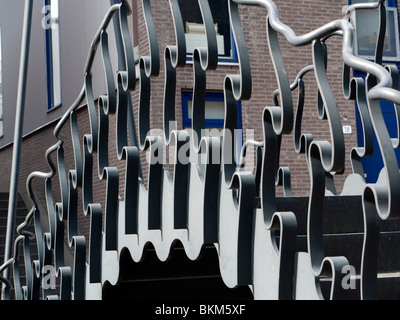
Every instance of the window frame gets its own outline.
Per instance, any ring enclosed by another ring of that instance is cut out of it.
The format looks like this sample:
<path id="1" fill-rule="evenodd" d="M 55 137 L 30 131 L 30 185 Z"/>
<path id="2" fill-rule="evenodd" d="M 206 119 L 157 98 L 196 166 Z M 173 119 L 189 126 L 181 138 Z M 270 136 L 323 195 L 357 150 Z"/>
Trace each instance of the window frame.
<path id="1" fill-rule="evenodd" d="M 400 37 L 399 22 L 398 17 L 399 19 L 397 0 L 386 0 L 386 8 L 387 22 L 389 14 L 393 13 L 393 17 L 394 23 L 393 30 L 392 30 L 394 34 L 389 34 L 390 43 L 394 44 L 394 50 L 391 51 L 396 55 L 394 56 L 388 56 L 384 50 L 383 55 L 383 60 L 386 62 L 400 62 Z M 370 60 L 375 60 L 375 54 L 374 50 L 372 51 L 362 51 L 359 53 L 358 45 L 357 32 L 354 37 L 354 54 L 365 59 Z M 352 12 L 351 20 L 356 31 L 357 21 L 357 11 Z M 349 6 L 354 2 L 351 0 L 349 0 Z"/>
<path id="2" fill-rule="evenodd" d="M 183 129 L 192 128 L 192 120 L 189 116 L 189 101 L 192 101 L 193 97 L 193 91 L 187 90 L 182 90 L 181 95 L 182 103 L 181 101 L 182 109 L 182 117 L 183 121 L 182 123 Z M 205 118 L 205 129 L 220 128 L 224 128 L 224 119 L 209 119 Z M 224 102 L 224 93 L 220 92 L 206 91 L 206 102 L 211 101 Z M 242 110 L 241 101 L 238 101 L 237 122 L 237 130 L 243 130 L 242 114 Z M 244 136 L 242 131 L 242 134 L 237 135 L 237 139 L 236 143 L 237 149 L 237 159 L 239 159 L 243 143 Z"/>
<path id="3" fill-rule="evenodd" d="M 193 97 L 193 91 L 182 91 L 181 95 L 182 99 L 182 115 L 183 123 L 182 121 L 183 129 L 188 128 L 192 128 L 192 120 L 189 116 L 189 101 L 192 101 Z M 209 119 L 205 118 L 205 129 L 210 128 L 224 128 L 224 119 Z M 209 101 L 224 102 L 224 94 L 221 92 L 206 92 L 206 102 Z M 242 130 L 242 112 L 241 103 L 242 102 L 238 101 L 238 117 L 237 128 Z"/>
<path id="4" fill-rule="evenodd" d="M 230 23 L 230 21 L 228 21 L 230 33 L 231 45 L 231 49 L 232 55 L 230 56 L 218 56 L 218 62 L 221 64 L 233 64 L 238 63 L 238 56 L 234 37 Z M 186 61 L 189 62 L 193 63 L 193 55 L 191 54 L 186 54 Z M 182 0 L 178 0 L 178 5 L 179 3 Z M 229 16 L 229 11 L 228 14 Z"/>
<path id="5" fill-rule="evenodd" d="M 60 99 L 59 103 L 54 103 L 54 86 L 54 76 L 55 74 L 54 69 L 53 50 L 54 46 L 53 41 L 53 33 L 54 31 L 51 26 L 53 22 L 50 18 L 50 27 L 45 28 L 45 41 L 46 63 L 46 70 L 47 92 L 47 112 L 52 111 L 62 106 L 62 97 L 61 74 L 61 60 L 60 37 L 60 32 L 59 27 L 60 15 L 58 15 L 57 29 L 56 30 L 58 34 L 58 46 L 59 60 L 59 64 L 58 68 L 60 72 L 57 74 L 59 85 L 59 90 L 58 95 Z M 44 7 L 51 6 L 51 1 L 58 1 L 60 0 L 44 0 Z M 52 13 L 45 10 L 45 16 Z M 58 11 L 60 8 L 60 3 L 58 2 Z"/>

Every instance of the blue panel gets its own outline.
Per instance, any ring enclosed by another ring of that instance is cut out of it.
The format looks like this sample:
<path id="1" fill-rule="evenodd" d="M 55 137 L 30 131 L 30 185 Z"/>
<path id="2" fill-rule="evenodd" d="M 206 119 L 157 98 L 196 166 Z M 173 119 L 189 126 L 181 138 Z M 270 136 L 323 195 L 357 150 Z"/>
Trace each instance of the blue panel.
<path id="1" fill-rule="evenodd" d="M 369 183 L 374 183 L 378 178 L 380 172 L 383 167 L 383 162 L 382 157 L 377 140 L 374 133 L 374 152 L 372 156 L 368 158 L 363 158 L 362 161 L 365 173 L 367 174 L 366 181 Z M 393 104 L 385 101 L 381 101 L 381 108 L 387 128 L 389 134 L 391 138 L 397 138 L 397 123 L 396 116 Z M 357 140 L 358 146 L 363 146 L 364 142 L 363 141 L 362 126 L 360 116 L 356 104 L 356 116 L 357 136 Z M 365 74 L 355 71 L 354 74 L 355 77 L 360 77 L 365 78 Z M 395 150 L 396 156 L 400 165 L 400 150 Z M 387 4 L 395 4 L 397 7 L 397 0 L 393 0 Z"/>
<path id="2" fill-rule="evenodd" d="M 366 181 L 369 183 L 373 183 L 377 181 L 380 172 L 383 167 L 383 162 L 382 157 L 377 140 L 374 133 L 374 152 L 372 156 L 368 158 L 363 158 L 362 161 L 365 173 L 367 174 Z M 390 103 L 383 101 L 381 105 L 383 112 L 383 114 L 385 121 L 390 137 L 397 138 L 397 123 L 396 116 L 394 112 L 393 105 Z M 363 145 L 363 140 L 361 120 L 357 108 L 356 110 L 357 134 L 358 145 L 361 146 Z M 400 165 L 400 150 L 395 150 L 395 152 Z"/>

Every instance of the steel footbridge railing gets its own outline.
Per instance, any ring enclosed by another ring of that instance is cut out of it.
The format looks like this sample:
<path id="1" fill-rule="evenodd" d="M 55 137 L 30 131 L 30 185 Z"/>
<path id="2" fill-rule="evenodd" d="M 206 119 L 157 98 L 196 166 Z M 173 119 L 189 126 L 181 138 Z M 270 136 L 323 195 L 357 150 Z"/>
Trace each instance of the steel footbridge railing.
<path id="1" fill-rule="evenodd" d="M 205 135 L 205 96 L 207 71 L 218 69 L 218 52 L 213 17 L 207 0 L 198 0 L 207 39 L 206 46 L 195 49 L 193 55 L 193 131 L 177 129 L 175 115 L 176 73 L 186 65 L 186 40 L 178 0 L 169 0 L 171 18 L 174 24 L 176 43 L 164 48 L 165 79 L 163 113 L 163 136 L 151 136 L 150 120 L 151 81 L 160 76 L 160 50 L 149 0 L 142 0 L 148 40 L 148 56 L 139 57 L 138 78 L 127 20 L 132 11 L 127 1 L 111 1 L 111 6 L 92 42 L 85 69 L 82 89 L 76 100 L 56 125 L 53 134 L 57 141 L 45 154 L 50 172 L 34 172 L 28 177 L 26 187 L 33 204 L 24 223 L 17 228 L 18 238 L 12 243 L 2 268 L 3 298 L 10 299 L 9 288 L 14 287 L 15 299 L 100 299 L 104 283 L 118 284 L 121 252 L 127 251 L 135 262 L 140 263 L 147 245 L 153 245 L 159 261 L 166 261 L 174 244 L 180 241 L 188 258 L 196 261 L 204 245 L 213 244 L 217 250 L 221 275 L 226 287 L 249 286 L 255 299 L 346 299 L 349 290 L 344 285 L 350 263 L 346 256 L 329 256 L 325 255 L 323 222 L 326 199 L 335 175 L 343 174 L 346 156 L 343 131 L 336 101 L 328 81 L 327 69 L 328 39 L 333 36 L 342 38 L 343 80 L 343 94 L 347 100 L 356 100 L 363 123 L 364 147 L 353 147 L 350 155 L 353 172 L 346 177 L 345 190 L 353 191 L 333 196 L 333 201 L 340 201 L 350 194 L 359 201 L 363 214 L 363 243 L 360 255 L 360 299 L 377 299 L 379 221 L 396 220 L 400 214 L 400 184 L 399 169 L 394 149 L 399 147 L 399 139 L 390 138 L 379 104 L 382 100 L 395 104 L 396 113 L 400 104 L 400 93 L 397 88 L 398 72 L 395 68 L 382 65 L 382 52 L 386 25 L 384 1 L 349 6 L 345 16 L 303 35 L 298 35 L 280 20 L 277 6 L 270 0 L 228 0 L 230 23 L 238 55 L 239 73 L 226 75 L 223 85 L 225 110 L 222 140 Z M 241 5 L 259 6 L 266 17 L 269 53 L 279 87 L 273 94 L 274 105 L 266 107 L 262 114 L 263 141 L 246 140 L 239 161 L 232 133 L 237 129 L 237 102 L 251 99 L 252 90 L 251 63 L 240 19 Z M 294 210 L 281 210 L 276 194 L 277 185 L 283 185 L 286 198 L 292 197 L 289 168 L 279 167 L 281 139 L 295 129 L 295 149 L 307 162 L 311 183 L 305 221 L 300 221 Z M 369 61 L 356 56 L 353 47 L 354 29 L 350 20 L 350 12 L 360 9 L 379 10 L 380 20 L 375 61 Z M 318 117 L 329 126 L 330 140 L 318 141 L 302 127 L 302 112 L 306 108 L 304 78 L 306 73 L 313 73 L 318 87 Z M 293 47 L 311 46 L 313 63 L 301 70 L 293 83 L 289 82 L 278 39 L 281 34 Z M 375 133 L 384 163 L 380 180 L 374 184 L 366 184 L 360 160 L 373 154 L 373 133 Z M 43 232 L 40 223 L 41 212 L 32 188 L 33 179 L 44 179 L 49 232 Z M 107 91 L 95 103 L 92 68 L 96 54 L 101 54 Z M 117 125 L 115 130 L 117 159 L 125 168 L 125 175 L 121 174 L 109 156 L 109 119 L 116 116 Z M 41 270 L 48 265 L 53 265 L 60 285 L 56 292 L 43 287 Z M 112 68 L 107 28 L 113 21 L 118 53 L 118 73 Z M 83 212 L 90 220 L 89 239 L 79 233 L 78 201 L 83 203 Z M 106 184 L 106 194 L 103 206 L 93 202 L 93 186 L 96 178 Z M 81 137 L 78 132 L 78 109 L 81 105 L 88 115 L 90 130 Z M 296 251 L 299 223 L 306 223 L 307 251 Z M 174 148 L 173 174 L 162 166 L 162 153 L 165 148 Z M 256 171 L 245 171 L 247 151 L 251 146 L 256 148 Z M 73 146 L 73 169 L 66 171 L 64 148 L 66 142 Z M 139 89 L 137 132 L 133 117 L 131 93 Z M 65 237 L 73 253 L 73 266 L 67 265 L 64 260 Z M 22 258 L 25 263 L 27 284 L 22 284 L 18 275 L 18 263 Z M 57 175 L 62 200 L 56 204 L 53 200 L 53 183 Z M 27 72 L 22 64 L 20 76 L 20 98 L 24 97 L 24 81 Z M 33 241 L 37 246 L 39 258 L 32 262 L 29 247 Z M 329 295 L 323 296 L 319 285 L 324 279 L 329 281 Z M 25 49 L 21 61 L 26 61 L 29 51 L 29 38 L 24 36 Z M 30 1 L 26 1 L 26 32 L 29 32 Z M 60 133 L 69 123 L 71 139 L 67 141 Z M 352 69 L 366 73 L 366 80 L 352 76 Z M 150 156 L 148 163 L 141 162 L 141 152 L 147 152 Z M 299 99 L 296 107 L 293 102 L 293 94 L 297 89 Z M 99 165 L 97 177 L 92 173 L 94 161 Z M 350 216 L 350 209 L 343 204 L 341 211 Z M 147 179 L 143 178 L 142 167 L 147 164 Z M 8 239 L 12 239 L 14 225 L 10 224 Z M 36 228 L 34 234 L 25 230 L 30 224 Z M 14 282 L 10 284 L 9 270 L 14 270 Z M 19 149 L 15 143 L 16 165 Z M 51 154 L 56 154 L 57 162 L 51 159 Z M 10 207 L 10 220 L 14 210 Z"/>

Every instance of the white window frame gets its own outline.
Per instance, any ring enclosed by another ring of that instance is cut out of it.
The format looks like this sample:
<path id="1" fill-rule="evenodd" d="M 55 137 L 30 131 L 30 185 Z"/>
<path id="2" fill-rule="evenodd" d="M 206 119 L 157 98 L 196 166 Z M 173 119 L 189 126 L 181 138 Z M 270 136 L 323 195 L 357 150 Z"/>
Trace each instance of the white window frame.
<path id="1" fill-rule="evenodd" d="M 47 79 L 48 112 L 54 110 L 62 105 L 61 82 L 61 57 L 60 42 L 59 19 L 59 0 L 45 0 L 44 2 L 47 9 L 45 11 L 45 15 L 50 15 L 45 19 L 49 19 L 46 29 L 46 55 Z"/>
<path id="2" fill-rule="evenodd" d="M 400 61 L 400 49 L 399 32 L 398 15 L 398 11 L 397 7 L 386 7 L 386 13 L 387 17 L 393 12 L 394 27 L 393 28 L 394 34 L 395 48 L 396 56 L 391 56 L 385 55 L 385 52 L 383 52 L 383 60 L 387 61 L 391 61 L 395 62 Z M 361 10 L 356 10 L 352 12 L 351 19 L 355 32 L 354 41 L 354 55 L 370 60 L 374 60 L 375 56 L 373 55 L 359 54 L 359 51 L 357 37 L 357 11 L 365 10 L 369 9 L 359 9 Z M 391 20 L 387 19 L 387 23 Z M 375 10 L 378 11 L 378 9 Z"/>

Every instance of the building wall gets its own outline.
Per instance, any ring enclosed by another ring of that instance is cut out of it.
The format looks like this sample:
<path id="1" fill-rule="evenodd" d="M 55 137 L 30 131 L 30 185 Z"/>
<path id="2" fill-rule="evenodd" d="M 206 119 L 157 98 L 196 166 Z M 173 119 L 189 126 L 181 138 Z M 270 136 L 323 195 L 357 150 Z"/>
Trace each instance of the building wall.
<path id="1" fill-rule="evenodd" d="M 250 53 L 253 76 L 253 92 L 252 99 L 244 105 L 245 110 L 243 111 L 245 124 L 248 128 L 255 128 L 257 135 L 257 139 L 261 139 L 260 125 L 260 116 L 264 107 L 273 105 L 272 96 L 273 91 L 277 88 L 277 84 L 266 41 L 260 42 L 259 39 L 266 39 L 265 26 L 265 10 L 260 18 L 258 7 L 243 7 L 243 27 L 245 31 Z M 292 28 L 297 35 L 305 34 L 329 22 L 343 17 L 342 7 L 347 5 L 347 1 L 318 1 L 311 3 L 303 1 L 285 1 L 279 0 L 275 2 L 279 10 L 281 21 Z M 328 76 L 336 100 L 343 124 L 353 126 L 353 135 L 345 136 L 346 150 L 346 171 L 344 176 L 335 177 L 337 191 L 340 192 L 344 179 L 351 171 L 348 154 L 351 148 L 357 145 L 355 127 L 354 102 L 346 101 L 343 96 L 342 85 L 341 37 L 335 37 L 327 40 L 328 50 Z M 298 196 L 309 194 L 309 174 L 304 155 L 295 153 L 293 135 L 283 136 L 281 155 L 281 166 L 288 166 L 292 173 L 291 178 L 293 194 Z M 310 72 L 304 79 L 306 88 L 306 104 L 304 108 L 302 127 L 302 133 L 311 133 L 316 140 L 330 140 L 328 121 L 319 120 L 317 114 L 317 88 L 314 73 Z M 300 48 L 292 46 L 280 35 L 281 50 L 290 82 L 291 84 L 300 70 L 308 65 L 312 64 L 312 45 Z M 293 100 L 296 112 L 297 100 L 297 90 L 293 94 Z"/>
<path id="2" fill-rule="evenodd" d="M 62 106 L 48 112 L 47 93 L 45 31 L 42 26 L 43 14 L 43 1 L 34 0 L 33 5 L 30 48 L 23 132 L 24 137 L 21 150 L 19 182 L 19 192 L 28 200 L 26 184 L 28 176 L 34 171 L 49 172 L 50 168 L 45 159 L 46 150 L 58 141 L 53 137 L 53 131 L 58 121 L 66 112 L 76 99 L 84 83 L 84 70 L 91 43 L 110 6 L 109 0 L 78 0 L 60 1 L 60 33 L 62 100 Z M 2 34 L 2 68 L 4 136 L 0 140 L 0 160 L 2 164 L 0 168 L 0 191 L 8 192 L 10 185 L 11 169 L 15 121 L 15 113 L 17 96 L 24 8 L 25 1 L 21 0 L 0 2 L 0 23 Z M 96 97 L 106 92 L 100 51 L 98 51 L 92 68 L 94 93 Z M 113 26 L 112 22 L 108 28 L 111 57 L 113 65 L 117 65 L 117 58 Z M 45 209 L 46 199 L 44 192 L 44 180 L 35 178 L 33 182 L 34 189 Z M 65 143 L 67 170 L 72 169 L 73 163 L 73 151 L 71 144 Z M 80 131 L 86 133 L 89 129 L 89 123 L 85 107 L 81 112 Z M 60 194 L 56 176 L 53 182 L 55 202 L 61 201 Z M 69 121 L 61 132 L 66 137 L 70 137 L 69 126 Z M 52 159 L 56 164 L 56 155 L 52 155 Z"/>
<path id="3" fill-rule="evenodd" d="M 250 101 L 242 101 L 242 116 L 244 135 L 253 133 L 256 140 L 262 141 L 262 111 L 267 106 L 273 106 L 273 93 L 277 87 L 277 82 L 268 48 L 266 29 L 266 21 L 267 11 L 259 7 L 239 5 L 242 25 L 249 52 L 251 62 L 253 91 Z M 342 8 L 347 5 L 347 1 L 320 0 L 311 4 L 303 1 L 292 1 L 276 0 L 275 2 L 279 10 L 281 21 L 289 26 L 299 35 L 309 32 L 329 22 L 343 17 Z M 351 148 L 357 145 L 356 126 L 354 110 L 354 102 L 345 100 L 343 96 L 341 76 L 342 78 L 341 37 L 335 37 L 328 40 L 329 60 L 328 69 L 329 77 L 343 123 L 352 127 L 352 134 L 345 136 L 347 160 L 345 174 L 335 177 L 338 192 L 340 192 L 346 175 L 350 173 L 351 169 L 348 156 Z M 152 128 L 162 128 L 162 103 L 164 83 L 163 49 L 166 45 L 175 44 L 174 30 L 171 19 L 166 13 L 168 6 L 168 0 L 151 1 L 152 10 L 160 46 L 161 72 L 159 77 L 152 80 Z M 281 166 L 289 166 L 292 173 L 292 189 L 295 196 L 309 195 L 309 175 L 304 155 L 295 154 L 293 135 L 283 136 L 281 155 Z M 317 87 L 314 74 L 310 72 L 304 79 L 306 83 L 306 104 L 303 116 L 303 133 L 312 133 L 315 139 L 329 139 L 329 129 L 326 121 L 319 120 L 317 116 Z M 312 64 L 312 46 L 298 48 L 292 46 L 280 35 L 281 49 L 290 83 L 293 82 L 298 72 L 303 68 Z M 189 61 L 186 67 L 177 71 L 176 116 L 179 128 L 182 119 L 181 90 L 193 89 L 193 67 Z M 223 92 L 224 77 L 229 74 L 239 74 L 238 65 L 234 63 L 229 65 L 221 65 L 214 71 L 207 72 L 207 90 Z M 139 32 L 140 55 L 148 55 L 148 45 L 146 32 Z M 139 25 L 143 27 L 143 17 L 141 5 L 139 0 Z M 297 104 L 297 92 L 293 92 L 293 98 L 295 109 Z M 282 195 L 282 191 L 278 189 L 278 194 Z M 135 94 L 134 105 L 137 99 Z"/>
<path id="4" fill-rule="evenodd" d="M 65 21 L 73 21 L 68 29 L 63 29 L 61 37 L 65 42 L 62 47 L 63 71 L 63 87 L 68 88 L 62 108 L 50 114 L 45 113 L 36 118 L 31 111 L 26 114 L 26 132 L 29 132 L 61 116 L 79 93 L 83 79 L 83 70 L 90 42 L 103 16 L 108 1 L 101 1 L 102 5 L 91 6 L 90 1 L 79 2 L 81 10 L 74 10 L 77 6 L 62 6 Z M 262 114 L 264 107 L 273 105 L 272 94 L 277 87 L 276 79 L 268 49 L 266 30 L 266 10 L 250 6 L 239 6 L 242 24 L 250 55 L 253 80 L 253 90 L 251 100 L 242 102 L 243 131 L 253 133 L 256 140 L 262 141 Z M 343 17 L 342 7 L 347 5 L 347 0 L 319 0 L 311 2 L 296 0 L 289 1 L 275 0 L 282 22 L 290 26 L 299 35 L 313 30 L 326 23 Z M 158 0 L 151 2 L 159 43 L 161 66 L 160 75 L 152 79 L 151 112 L 151 129 L 162 129 L 162 111 L 164 88 L 164 46 L 175 43 L 174 29 L 169 10 L 168 0 Z M 356 145 L 356 130 L 354 102 L 344 100 L 341 85 L 341 38 L 335 37 L 328 40 L 329 60 L 328 68 L 329 77 L 343 123 L 352 127 L 354 133 L 345 136 L 346 148 L 346 171 L 344 175 L 335 177 L 339 193 L 344 180 L 351 171 L 348 155 L 351 147 Z M 49 171 L 44 156 L 46 151 L 55 141 L 52 135 L 54 122 L 26 136 L 23 142 L 20 181 L 20 191 L 25 194 L 25 181 L 31 171 Z M 294 149 L 293 134 L 283 137 L 281 156 L 281 165 L 290 167 L 292 174 L 293 196 L 307 196 L 309 192 L 309 174 L 304 155 L 297 155 Z M 326 122 L 317 118 L 317 88 L 313 72 L 305 76 L 307 101 L 303 117 L 303 133 L 312 133 L 315 139 L 329 139 L 329 129 Z M 34 60 L 30 65 L 29 89 L 27 95 L 29 103 L 28 110 L 30 105 L 46 110 L 45 91 L 45 79 L 43 49 L 35 47 L 31 53 Z M 294 80 L 298 72 L 304 67 L 312 63 L 311 46 L 296 48 L 290 46 L 284 38 L 280 37 L 281 48 L 290 82 Z M 186 67 L 177 70 L 176 116 L 178 128 L 182 128 L 181 90 L 193 90 L 193 65 L 189 62 Z M 238 74 L 239 70 L 237 63 L 220 65 L 215 71 L 207 72 L 207 90 L 222 92 L 224 77 L 229 74 Z M 142 2 L 138 0 L 137 14 L 139 29 L 137 42 L 140 55 L 148 55 L 148 43 L 142 9 Z M 0 191 L 6 191 L 9 187 L 9 165 L 0 167 Z M 123 196 L 124 163 L 117 160 L 115 153 L 110 152 L 110 163 L 120 169 L 120 191 Z M 95 202 L 104 203 L 105 183 L 99 180 L 94 186 Z M 82 108 L 79 112 L 81 135 L 89 131 L 89 123 L 86 110 Z M 12 146 L 6 146 L 0 150 L 0 161 L 4 164 L 11 164 Z M 132 95 L 132 103 L 136 124 L 138 119 L 139 83 Z M 110 150 L 115 150 L 115 117 L 111 117 L 110 126 Z M 19 68 L 15 58 L 3 73 L 3 81 Z M 16 89 L 14 84 L 13 96 L 9 93 L 4 108 L 10 112 L 15 101 Z M 69 168 L 73 167 L 72 147 L 69 142 L 65 147 Z M 89 219 L 81 215 L 81 231 L 85 234 L 89 231 Z M 38 195 L 43 194 L 43 181 L 36 181 L 35 185 Z M 147 166 L 144 153 L 142 153 L 144 178 L 147 172 Z M 12 55 L 9 47 L 2 57 L 4 61 Z M 18 36 L 14 38 L 14 52 L 18 52 Z M 39 39 L 43 32 L 36 27 L 35 31 L 38 35 L 33 39 Z M 102 78 L 98 77 L 99 82 L 95 87 L 102 91 Z M 62 133 L 68 138 L 69 134 L 68 124 Z M 297 102 L 297 93 L 293 93 L 295 107 Z M 17 81 L 15 74 L 9 81 Z M 21 26 L 20 19 L 14 25 Z M 14 125 L 10 122 L 7 131 Z M 282 195 L 282 190 L 278 189 L 278 195 Z M 37 13 L 41 7 L 35 7 Z M 96 12 L 90 12 L 95 6 Z M 98 169 L 94 164 L 94 173 Z M 15 1 L 21 6 L 22 1 Z M 12 112 L 7 115 L 12 119 Z"/>
<path id="5" fill-rule="evenodd" d="M 62 106 L 48 113 L 47 102 L 46 53 L 45 31 L 41 25 L 44 18 L 43 7 L 43 1 L 33 1 L 33 6 L 29 63 L 25 110 L 24 135 L 27 135 L 61 117 L 75 100 L 83 85 L 83 72 L 91 43 L 95 34 L 109 7 L 109 0 L 74 0 L 70 1 L 60 1 L 60 33 L 62 100 Z M 0 148 L 13 142 L 15 117 L 15 111 L 17 96 L 24 8 L 25 1 L 21 0 L 0 2 L 0 24 L 2 29 L 3 99 L 4 121 L 4 137 L 0 139 Z M 95 77 L 95 95 L 105 92 L 104 80 L 100 77 Z M 103 70 L 98 56 L 93 69 L 94 73 Z M 112 47 L 114 42 L 111 36 L 110 43 Z M 112 58 L 115 63 L 116 56 L 114 53 Z M 112 27 L 110 34 L 113 36 Z M 110 51 L 115 52 L 115 48 Z"/>

